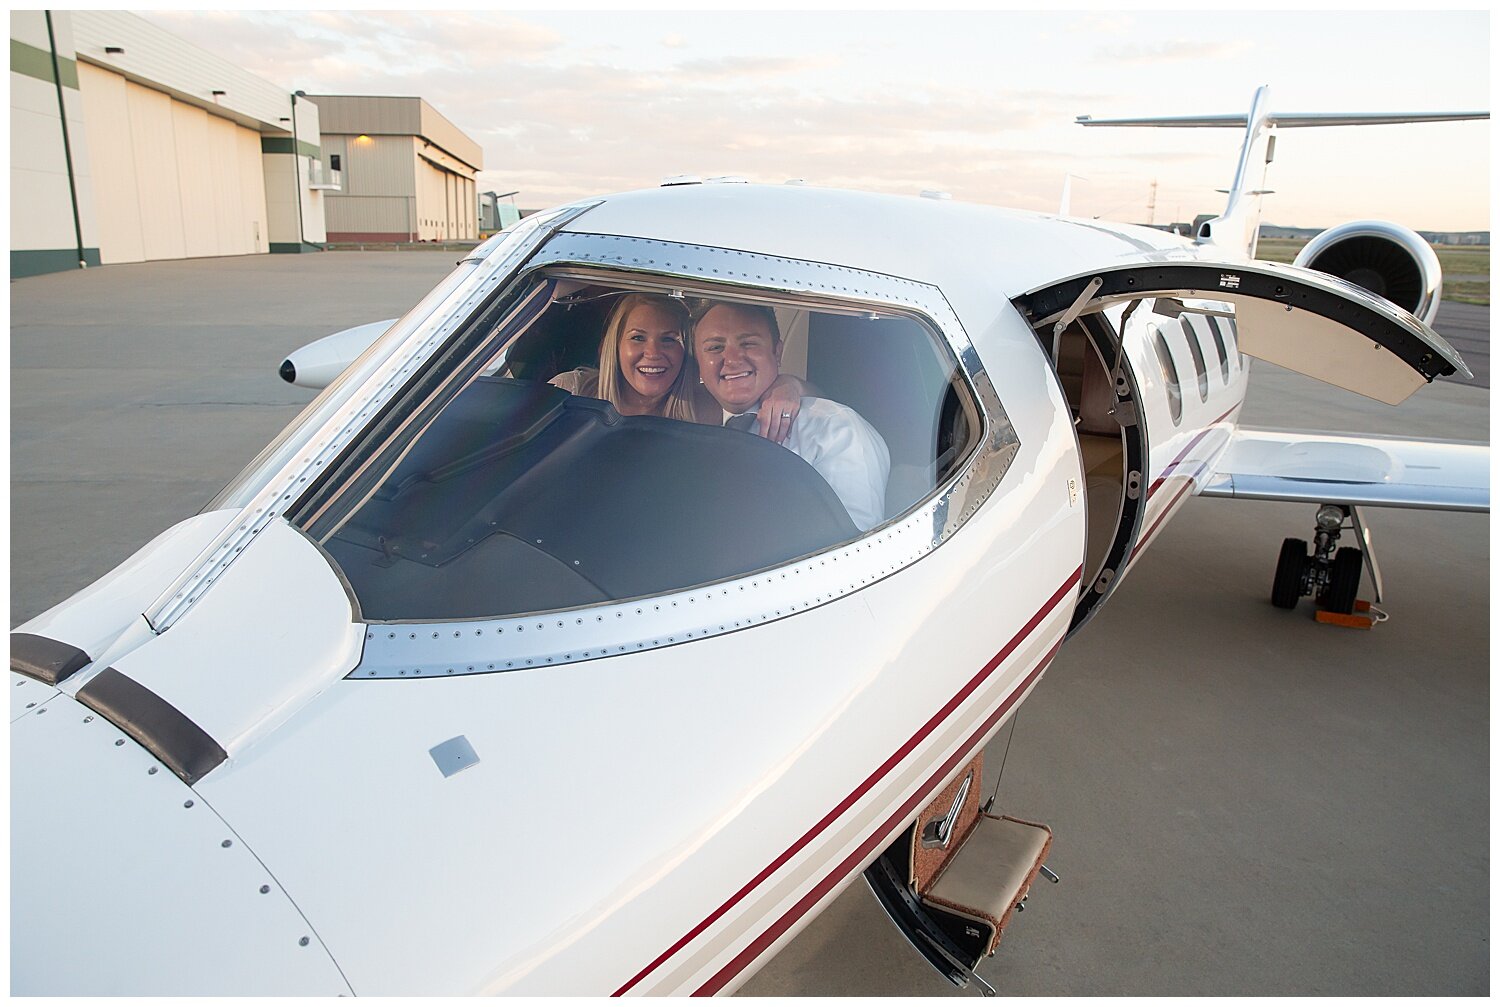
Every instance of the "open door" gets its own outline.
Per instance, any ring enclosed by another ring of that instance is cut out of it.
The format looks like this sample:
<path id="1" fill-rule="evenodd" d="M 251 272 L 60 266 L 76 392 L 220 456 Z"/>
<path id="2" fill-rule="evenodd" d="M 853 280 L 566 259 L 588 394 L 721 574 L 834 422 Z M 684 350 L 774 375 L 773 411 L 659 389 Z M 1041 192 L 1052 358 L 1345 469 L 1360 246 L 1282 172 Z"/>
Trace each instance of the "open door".
<path id="1" fill-rule="evenodd" d="M 1310 269 L 1264 262 L 1156 261 L 1135 258 L 1061 280 L 1013 298 L 1019 309 L 1038 327 L 1098 311 L 1111 304 L 1146 297 L 1192 298 L 1225 302 L 1233 306 L 1240 349 L 1246 354 L 1395 406 L 1438 375 L 1473 376 L 1454 349 L 1430 327 L 1404 309 L 1355 284 Z"/>

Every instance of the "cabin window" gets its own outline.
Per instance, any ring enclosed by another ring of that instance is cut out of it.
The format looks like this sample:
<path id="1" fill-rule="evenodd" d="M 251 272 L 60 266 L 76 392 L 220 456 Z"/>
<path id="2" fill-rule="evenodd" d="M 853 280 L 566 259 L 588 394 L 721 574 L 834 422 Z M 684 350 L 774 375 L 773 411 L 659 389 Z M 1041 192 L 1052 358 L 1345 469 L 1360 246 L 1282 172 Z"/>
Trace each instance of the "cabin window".
<path id="1" fill-rule="evenodd" d="M 946 343 L 916 315 L 704 285 L 684 290 L 680 282 L 573 270 L 534 271 L 509 299 L 477 317 L 388 417 L 377 421 L 322 488 L 309 493 L 292 518 L 338 564 L 367 621 L 432 621 L 505 617 L 654 596 L 749 575 L 853 541 L 912 511 L 957 477 L 983 429 L 973 393 Z M 722 424 L 728 408 L 714 395 L 736 396 L 775 369 L 808 385 L 787 446 Z M 773 327 L 773 341 L 749 339 Z M 671 406 L 654 393 L 670 387 Z"/>
<path id="2" fill-rule="evenodd" d="M 1237 328 L 1235 320 L 1231 318 L 1215 316 L 1213 319 L 1224 339 L 1230 359 L 1234 362 L 1233 366 L 1237 369 L 1243 371 L 1245 364 L 1245 356 L 1238 351 L 1237 340 Z"/>
<path id="3" fill-rule="evenodd" d="M 1199 326 L 1193 316 L 1184 315 L 1179 321 L 1194 364 L 1200 401 L 1206 402 L 1209 386 L 1205 356 L 1199 341 Z"/>
<path id="4" fill-rule="evenodd" d="M 1161 330 L 1156 325 L 1150 325 L 1149 330 L 1151 339 L 1162 373 L 1172 419 L 1175 424 L 1180 424 L 1182 413 L 1182 398 L 1180 382 L 1170 348 Z"/>
<path id="5" fill-rule="evenodd" d="M 1220 319 L 1215 316 L 1208 316 L 1206 322 L 1216 348 L 1219 359 L 1221 372 L 1226 386 L 1230 379 L 1230 369 L 1229 354 L 1226 348 L 1225 341 L 1220 328 Z"/>

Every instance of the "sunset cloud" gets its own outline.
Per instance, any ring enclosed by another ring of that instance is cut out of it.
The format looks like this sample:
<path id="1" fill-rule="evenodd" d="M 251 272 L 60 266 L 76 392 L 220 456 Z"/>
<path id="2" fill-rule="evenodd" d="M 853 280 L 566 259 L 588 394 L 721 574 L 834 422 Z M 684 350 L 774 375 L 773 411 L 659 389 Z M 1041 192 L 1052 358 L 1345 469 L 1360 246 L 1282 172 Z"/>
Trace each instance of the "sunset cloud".
<path id="1" fill-rule="evenodd" d="M 519 192 L 519 205 L 536 208 L 597 193 L 650 186 L 671 174 L 738 175 L 775 184 L 797 176 L 816 184 L 909 193 L 939 187 L 964 200 L 1055 210 L 1065 172 L 1087 175 L 1072 191 L 1075 212 L 1142 221 L 1154 181 L 1158 219 L 1220 210 L 1239 142 L 1230 131 L 1082 130 L 1074 116 L 1239 111 L 1274 69 L 1275 107 L 1311 110 L 1414 107 L 1408 91 L 1363 71 L 1383 59 L 1429 66 L 1420 107 L 1481 107 L 1488 102 L 1485 14 L 1363 12 L 1279 15 L 1274 25 L 1247 14 L 1062 14 L 838 12 L 730 14 L 310 12 L 162 12 L 145 17 L 284 87 L 318 93 L 420 95 L 485 148 L 481 188 Z M 1278 150 L 1271 214 L 1288 223 L 1327 224 L 1347 207 L 1434 230 L 1484 227 L 1488 217 L 1488 126 L 1462 123 L 1455 127 L 1386 127 L 1385 131 L 1296 131 Z M 1359 28 L 1359 48 L 1321 50 L 1317 60 L 1290 59 L 1291 38 L 1335 36 Z M 1378 178 L 1346 168 L 1374 158 L 1383 164 Z M 1403 129 L 1426 131 L 1391 146 Z M 1441 186 L 1429 181 L 1437 165 L 1445 172 Z"/>
<path id="2" fill-rule="evenodd" d="M 823 68 L 832 65 L 833 59 L 825 57 L 739 56 L 691 60 L 678 64 L 676 70 L 690 77 L 705 79 L 780 76 Z"/>
<path id="3" fill-rule="evenodd" d="M 1119 48 L 1103 47 L 1098 50 L 1100 57 L 1117 63 L 1146 64 L 1172 63 L 1177 62 L 1226 60 L 1249 50 L 1252 44 L 1245 39 L 1229 40 L 1175 39 L 1150 43 L 1124 46 Z"/>

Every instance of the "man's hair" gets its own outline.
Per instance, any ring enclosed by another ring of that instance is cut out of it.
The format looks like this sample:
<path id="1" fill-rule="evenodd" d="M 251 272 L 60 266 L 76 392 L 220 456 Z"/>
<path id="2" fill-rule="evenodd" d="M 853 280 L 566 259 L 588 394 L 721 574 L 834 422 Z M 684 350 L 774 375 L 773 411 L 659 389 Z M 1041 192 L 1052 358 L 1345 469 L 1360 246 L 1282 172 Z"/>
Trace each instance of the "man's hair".
<path id="1" fill-rule="evenodd" d="M 767 304 L 749 303 L 704 299 L 695 306 L 691 316 L 693 329 L 695 333 L 698 324 L 709 311 L 718 307 L 731 308 L 762 320 L 773 337 L 773 345 L 781 343 L 781 334 L 774 309 Z"/>

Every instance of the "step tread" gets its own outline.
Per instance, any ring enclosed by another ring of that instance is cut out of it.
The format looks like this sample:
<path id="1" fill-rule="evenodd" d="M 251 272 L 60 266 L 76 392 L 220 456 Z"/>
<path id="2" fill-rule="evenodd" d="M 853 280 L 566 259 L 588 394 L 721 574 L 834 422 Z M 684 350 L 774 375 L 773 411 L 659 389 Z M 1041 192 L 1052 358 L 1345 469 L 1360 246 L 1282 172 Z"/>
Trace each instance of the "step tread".
<path id="1" fill-rule="evenodd" d="M 1044 860 L 1052 839 L 1051 831 L 1044 825 L 985 814 L 981 816 L 960 849 L 952 858 L 926 896 L 933 901 L 959 911 L 966 911 L 989 920 L 1000 929 L 1017 900 L 1029 886 Z"/>

